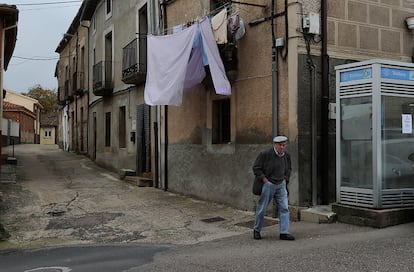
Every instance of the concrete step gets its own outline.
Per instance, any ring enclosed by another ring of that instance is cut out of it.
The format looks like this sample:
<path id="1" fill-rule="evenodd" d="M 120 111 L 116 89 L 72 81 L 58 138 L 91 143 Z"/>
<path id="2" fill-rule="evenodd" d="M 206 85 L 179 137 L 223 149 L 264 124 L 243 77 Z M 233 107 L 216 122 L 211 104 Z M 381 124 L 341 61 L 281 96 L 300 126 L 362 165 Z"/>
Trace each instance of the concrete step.
<path id="1" fill-rule="evenodd" d="M 332 207 L 329 205 L 322 205 L 320 206 L 315 206 L 310 208 L 304 209 L 300 211 L 300 219 L 301 221 L 317 223 L 332 223 L 336 222 L 337 218 L 336 213 L 332 212 Z"/>
<path id="2" fill-rule="evenodd" d="M 7 157 L 6 163 L 10 164 L 17 165 L 17 158 L 13 157 Z"/>
<path id="3" fill-rule="evenodd" d="M 127 176 L 123 179 L 126 181 L 134 185 L 141 187 L 153 187 L 153 180 L 150 178 L 145 177 L 131 176 Z"/>
<path id="4" fill-rule="evenodd" d="M 131 176 L 136 176 L 136 174 L 135 170 L 129 169 L 124 169 L 126 168 L 119 170 L 119 175 L 121 180 L 123 180 L 126 178 L 124 177 Z"/>
<path id="5" fill-rule="evenodd" d="M 414 207 L 404 207 L 383 209 L 379 210 L 367 208 L 346 205 L 335 203 L 332 206 L 333 210 L 337 213 L 339 222 L 357 225 L 374 227 L 377 228 L 382 228 L 390 226 L 412 222 L 414 222 Z"/>

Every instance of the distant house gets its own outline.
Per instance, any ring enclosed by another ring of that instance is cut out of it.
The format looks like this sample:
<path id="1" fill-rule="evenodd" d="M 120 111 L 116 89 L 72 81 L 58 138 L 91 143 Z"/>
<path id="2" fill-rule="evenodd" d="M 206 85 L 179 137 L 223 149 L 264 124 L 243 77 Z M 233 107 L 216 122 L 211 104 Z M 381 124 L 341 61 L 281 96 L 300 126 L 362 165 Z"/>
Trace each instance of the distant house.
<path id="1" fill-rule="evenodd" d="M 57 136 L 58 118 L 57 114 L 53 113 L 41 117 L 40 128 L 40 144 L 45 145 L 50 145 L 57 144 Z"/>
<path id="2" fill-rule="evenodd" d="M 12 120 L 17 122 L 20 124 L 19 135 L 19 143 L 36 143 L 35 126 L 36 114 L 29 110 L 23 106 L 18 105 L 8 102 L 3 102 L 3 114 L 4 118 Z"/>
<path id="3" fill-rule="evenodd" d="M 33 134 L 33 138 L 29 141 L 25 137 L 21 140 L 25 139 L 24 143 L 39 143 L 40 129 L 40 119 L 41 109 L 44 107 L 36 99 L 29 97 L 13 91 L 4 89 L 3 94 L 4 92 L 4 101 L 14 105 L 17 105 L 24 108 L 30 112 L 34 115 L 34 119 L 32 120 L 33 124 L 31 125 L 27 124 L 23 125 L 27 128 L 30 127 L 34 128 Z M 18 121 L 16 119 L 10 118 L 10 119 Z M 4 113 L 6 110 L 4 108 Z M 6 116 L 3 117 L 7 118 Z M 12 109 L 15 110 L 17 109 Z"/>

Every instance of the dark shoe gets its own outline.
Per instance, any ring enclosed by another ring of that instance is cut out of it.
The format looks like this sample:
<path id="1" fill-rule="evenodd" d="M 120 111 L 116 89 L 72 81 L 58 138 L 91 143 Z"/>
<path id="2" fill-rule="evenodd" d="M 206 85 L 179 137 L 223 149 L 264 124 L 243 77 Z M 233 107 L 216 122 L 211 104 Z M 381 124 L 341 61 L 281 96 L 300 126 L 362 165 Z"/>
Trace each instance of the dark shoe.
<path id="1" fill-rule="evenodd" d="M 283 240 L 295 240 L 295 237 L 290 234 L 280 234 L 280 239 Z"/>
<path id="2" fill-rule="evenodd" d="M 261 235 L 259 234 L 261 233 L 255 230 L 254 231 L 254 235 L 253 236 L 255 240 L 259 240 L 262 239 Z"/>

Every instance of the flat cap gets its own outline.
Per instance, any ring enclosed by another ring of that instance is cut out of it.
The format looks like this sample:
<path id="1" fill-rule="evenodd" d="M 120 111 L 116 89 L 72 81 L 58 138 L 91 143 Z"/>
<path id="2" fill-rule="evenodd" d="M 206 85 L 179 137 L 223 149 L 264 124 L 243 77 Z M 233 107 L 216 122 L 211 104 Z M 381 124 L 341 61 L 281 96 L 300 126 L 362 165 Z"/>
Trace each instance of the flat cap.
<path id="1" fill-rule="evenodd" d="M 277 136 L 273 138 L 273 142 L 276 143 L 286 142 L 288 139 L 286 136 Z"/>

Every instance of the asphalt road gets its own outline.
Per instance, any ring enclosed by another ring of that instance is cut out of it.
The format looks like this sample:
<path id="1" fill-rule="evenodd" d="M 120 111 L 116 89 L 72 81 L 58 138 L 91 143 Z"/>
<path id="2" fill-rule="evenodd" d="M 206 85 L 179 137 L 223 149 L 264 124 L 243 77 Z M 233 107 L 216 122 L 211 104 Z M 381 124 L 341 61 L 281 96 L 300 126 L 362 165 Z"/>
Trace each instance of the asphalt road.
<path id="1" fill-rule="evenodd" d="M 123 271 L 133 267 L 138 267 L 152 261 L 155 254 L 167 249 L 169 247 L 153 245 L 109 245 L 93 246 L 88 246 L 61 247 L 53 248 L 46 248 L 34 250 L 5 252 L 0 255 L 0 271 L 15 272 L 68 272 L 72 271 L 87 272 L 106 272 Z"/>
<path id="2" fill-rule="evenodd" d="M 173 251 L 167 251 L 156 255 L 154 261 L 131 271 L 276 271 L 297 272 L 301 271 L 330 272 L 410 272 L 414 271 L 414 223 L 407 224 L 381 229 L 364 228 L 351 226 L 343 224 L 336 224 L 322 225 L 302 222 L 294 225 L 293 230 L 296 236 L 297 241 L 280 241 L 274 228 L 269 227 L 264 230 L 265 238 L 259 241 L 253 240 L 251 234 L 246 234 L 200 244 L 183 247 Z"/>

